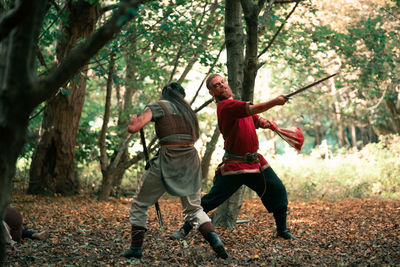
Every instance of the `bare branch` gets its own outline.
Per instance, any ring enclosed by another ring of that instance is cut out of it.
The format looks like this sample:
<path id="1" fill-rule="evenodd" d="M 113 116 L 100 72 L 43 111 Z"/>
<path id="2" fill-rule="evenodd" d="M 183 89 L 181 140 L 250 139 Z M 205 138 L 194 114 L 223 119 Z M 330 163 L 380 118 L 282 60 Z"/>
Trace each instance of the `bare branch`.
<path id="1" fill-rule="evenodd" d="M 202 81 L 193 98 L 190 103 L 190 105 L 192 105 L 196 99 L 199 93 L 199 92 L 203 85 L 205 81 L 205 80 L 210 73 L 212 73 L 213 70 L 218 61 L 223 50 L 225 46 L 225 41 L 221 46 L 218 54 L 213 63 L 210 67 L 208 72 L 204 77 Z"/>
<path id="2" fill-rule="evenodd" d="M 207 106 L 212 102 L 213 102 L 214 99 L 212 98 L 208 100 L 199 107 L 194 110 L 195 114 L 196 113 L 200 111 Z"/>
<path id="3" fill-rule="evenodd" d="M 101 9 L 101 14 L 103 14 L 107 12 L 115 9 L 119 7 L 119 4 L 113 4 L 108 6 L 107 6 Z"/>
<path id="4" fill-rule="evenodd" d="M 140 160 L 144 158 L 144 153 L 143 151 L 139 153 L 135 156 L 135 157 L 124 163 L 124 165 L 119 167 L 126 169 L 127 169 L 132 165 L 136 163 Z M 156 144 L 157 139 L 156 137 L 152 139 L 147 147 L 147 149 L 149 152 L 150 153 L 154 151 L 159 147 L 158 143 Z"/>
<path id="5" fill-rule="evenodd" d="M 290 17 L 294 12 L 300 2 L 301 1 L 297 0 L 296 3 L 296 4 L 291 11 L 287 16 L 285 19 L 285 20 L 281 25 L 270 41 L 267 46 L 257 57 L 258 58 L 268 51 L 271 46 L 280 32 L 283 28 L 286 23 Z"/>
<path id="6" fill-rule="evenodd" d="M 106 137 L 110 115 L 111 104 L 112 88 L 113 75 L 115 70 L 115 53 L 110 54 L 110 61 L 108 70 L 106 92 L 106 100 L 103 118 L 103 121 L 101 130 L 99 144 L 99 148 L 101 153 L 100 158 L 101 169 L 103 173 L 107 170 L 108 162 L 108 157 L 106 151 Z M 113 163 L 118 160 L 116 158 Z"/>
<path id="7" fill-rule="evenodd" d="M 195 28 L 190 34 L 187 39 L 189 41 L 187 42 L 182 42 L 174 61 L 174 67 L 169 78 L 168 83 L 172 81 L 173 77 L 175 74 L 179 64 L 179 60 L 182 55 L 183 55 L 184 51 L 184 47 L 191 47 L 191 43 L 193 42 L 193 38 L 192 38 L 197 31 L 199 30 L 200 26 L 201 25 L 206 13 L 206 9 L 208 4 L 207 2 L 203 8 L 203 10 L 201 18 L 197 24 Z"/>
<path id="8" fill-rule="evenodd" d="M 279 0 L 281 1 L 276 1 L 273 3 L 278 4 L 286 4 L 301 2 L 305 0 Z"/>
<path id="9" fill-rule="evenodd" d="M 260 35 L 264 32 L 267 25 L 265 22 L 267 19 L 274 3 L 274 0 L 270 0 L 268 3 L 268 5 L 261 18 L 260 21 L 261 26 L 259 26 L 258 33 Z"/>

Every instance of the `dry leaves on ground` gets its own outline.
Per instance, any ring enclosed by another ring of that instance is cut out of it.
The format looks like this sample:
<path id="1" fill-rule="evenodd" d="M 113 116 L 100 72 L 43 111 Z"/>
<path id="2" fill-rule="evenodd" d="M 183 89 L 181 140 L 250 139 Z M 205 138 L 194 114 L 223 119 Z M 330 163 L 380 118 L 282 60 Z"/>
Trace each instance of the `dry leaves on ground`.
<path id="1" fill-rule="evenodd" d="M 12 266 L 200 266 L 269 266 L 273 265 L 326 266 L 354 265 L 359 266 L 375 265 L 384 266 L 400 266 L 400 200 L 346 200 L 335 202 L 316 200 L 290 202 L 289 207 L 288 224 L 295 236 L 299 237 L 302 241 L 288 241 L 275 238 L 275 228 L 272 215 L 266 212 L 259 200 L 249 199 L 244 201 L 239 218 L 249 222 L 240 224 L 236 230 L 218 228 L 218 233 L 225 244 L 230 257 L 226 260 L 218 259 L 197 231 L 193 231 L 182 241 L 172 241 L 167 237 L 182 224 L 181 206 L 178 198 L 159 200 L 165 225 L 164 229 L 159 228 L 154 207 L 149 208 L 148 228 L 143 249 L 144 257 L 140 260 L 127 260 L 118 255 L 129 246 L 130 238 L 128 218 L 130 199 L 112 199 L 108 202 L 100 202 L 85 196 L 67 197 L 44 197 L 24 195 L 13 195 L 12 206 L 20 209 L 23 215 L 26 228 L 35 231 L 46 229 L 50 230 L 50 237 L 44 241 L 25 239 L 14 247 L 7 250 L 7 265 Z"/>

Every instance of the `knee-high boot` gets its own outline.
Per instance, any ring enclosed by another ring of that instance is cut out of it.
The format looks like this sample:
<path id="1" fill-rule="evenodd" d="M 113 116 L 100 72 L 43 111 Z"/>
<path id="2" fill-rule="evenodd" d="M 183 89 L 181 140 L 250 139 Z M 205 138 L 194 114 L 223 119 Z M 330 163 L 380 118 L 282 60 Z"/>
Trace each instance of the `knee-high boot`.
<path id="1" fill-rule="evenodd" d="M 282 208 L 274 210 L 273 213 L 277 229 L 277 236 L 286 239 L 299 240 L 299 239 L 292 235 L 292 234 L 289 229 L 288 230 L 286 225 L 287 217 L 287 208 L 285 207 Z"/>
<path id="2" fill-rule="evenodd" d="M 177 231 L 170 235 L 170 239 L 178 240 L 183 238 L 188 235 L 191 230 L 192 230 L 193 226 L 187 221 L 185 221 L 184 225 Z"/>
<path id="3" fill-rule="evenodd" d="M 121 256 L 128 258 L 134 257 L 140 259 L 142 256 L 142 248 L 144 237 L 145 232 L 147 231 L 146 228 L 139 226 L 132 225 L 131 236 L 131 244 L 130 248 L 121 254 Z"/>
<path id="4" fill-rule="evenodd" d="M 215 228 L 213 224 L 211 222 L 207 222 L 200 225 L 199 230 L 202 235 L 208 242 L 216 253 L 218 258 L 219 257 L 225 259 L 229 256 L 228 255 L 226 251 L 222 242 L 215 232 Z"/>

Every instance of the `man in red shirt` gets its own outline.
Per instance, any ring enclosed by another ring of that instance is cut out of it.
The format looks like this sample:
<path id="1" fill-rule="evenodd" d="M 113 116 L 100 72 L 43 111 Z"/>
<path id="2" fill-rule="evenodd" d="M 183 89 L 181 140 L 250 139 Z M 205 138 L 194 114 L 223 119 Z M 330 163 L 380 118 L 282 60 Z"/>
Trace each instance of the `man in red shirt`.
<path id="1" fill-rule="evenodd" d="M 287 209 L 288 201 L 285 187 L 279 178 L 262 155 L 257 153 L 259 146 L 258 138 L 256 132 L 256 128 L 268 128 L 270 125 L 268 121 L 256 114 L 264 112 L 277 105 L 283 105 L 289 100 L 282 95 L 265 102 L 254 104 L 247 102 L 233 99 L 234 96 L 231 89 L 223 77 L 217 74 L 211 74 L 207 79 L 206 83 L 210 93 L 215 99 L 217 103 L 217 109 L 218 125 L 224 139 L 224 146 L 225 152 L 223 161 L 217 169 L 214 184 L 209 193 L 202 197 L 201 201 L 201 205 L 206 213 L 216 208 L 226 200 L 239 189 L 242 185 L 246 185 L 257 193 L 268 212 L 272 213 L 275 219 L 277 230 L 277 236 L 286 239 L 299 240 L 291 234 L 286 225 Z M 178 239 L 187 235 L 192 228 L 192 225 L 186 221 L 182 228 L 170 236 L 173 239 Z"/>

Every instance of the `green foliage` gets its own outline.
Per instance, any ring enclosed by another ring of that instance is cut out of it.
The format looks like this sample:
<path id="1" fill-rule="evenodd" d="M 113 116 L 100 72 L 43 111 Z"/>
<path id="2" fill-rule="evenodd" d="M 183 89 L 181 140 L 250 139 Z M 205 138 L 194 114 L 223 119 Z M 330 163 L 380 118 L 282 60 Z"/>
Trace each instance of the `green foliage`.
<path id="1" fill-rule="evenodd" d="M 286 186 L 291 199 L 300 199 L 323 198 L 332 199 L 355 198 L 388 198 L 395 199 L 400 197 L 400 136 L 396 135 L 391 135 L 387 136 L 382 136 L 379 143 L 371 143 L 359 151 L 349 150 L 342 150 L 332 154 L 331 148 L 327 150 L 323 147 L 317 147 L 310 156 L 288 153 L 274 157 L 270 162 L 272 166 Z"/>

